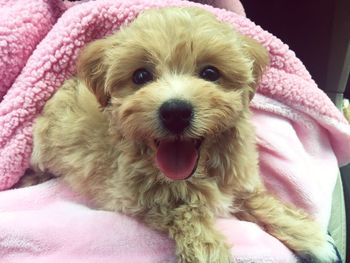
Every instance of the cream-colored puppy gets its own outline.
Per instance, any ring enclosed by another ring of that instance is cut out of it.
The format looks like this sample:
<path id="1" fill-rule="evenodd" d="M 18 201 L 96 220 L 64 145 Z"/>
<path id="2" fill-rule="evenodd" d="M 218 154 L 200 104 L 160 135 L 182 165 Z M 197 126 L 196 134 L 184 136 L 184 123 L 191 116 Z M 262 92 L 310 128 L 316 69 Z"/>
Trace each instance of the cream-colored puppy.
<path id="1" fill-rule="evenodd" d="M 260 76 L 268 61 L 268 54 L 261 45 L 251 39 L 241 35 L 206 11 L 195 8 L 167 8 L 143 12 L 133 23 L 111 36 L 91 43 L 82 51 L 78 64 L 78 76 L 67 81 L 47 103 L 42 114 L 34 125 L 34 150 L 31 161 L 36 169 L 59 176 L 76 190 L 92 199 L 99 208 L 123 213 L 140 218 L 150 227 L 167 233 L 176 243 L 176 253 L 180 262 L 231 262 L 232 256 L 223 236 L 214 227 L 215 217 L 234 215 L 239 219 L 252 221 L 277 238 L 300 256 L 311 259 L 315 262 L 331 262 L 335 256 L 318 224 L 302 211 L 282 203 L 267 192 L 258 174 L 258 155 L 255 144 L 254 130 L 250 122 L 249 104 Z"/>

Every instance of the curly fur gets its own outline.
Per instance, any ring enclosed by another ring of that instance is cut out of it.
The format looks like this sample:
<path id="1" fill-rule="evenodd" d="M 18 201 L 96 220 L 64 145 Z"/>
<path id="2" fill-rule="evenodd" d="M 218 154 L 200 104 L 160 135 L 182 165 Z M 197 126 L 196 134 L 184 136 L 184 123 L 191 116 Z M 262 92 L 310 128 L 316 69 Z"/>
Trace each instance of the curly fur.
<path id="1" fill-rule="evenodd" d="M 144 12 L 134 22 L 112 35 L 89 44 L 83 51 L 78 62 L 78 75 L 64 84 L 46 105 L 34 128 L 34 149 L 31 162 L 37 170 L 46 171 L 59 176 L 73 188 L 92 199 L 97 207 L 138 217 L 151 227 L 168 233 L 176 243 L 176 252 L 180 262 L 230 262 L 232 258 L 229 247 L 222 236 L 214 227 L 215 216 L 236 215 L 239 219 L 253 221 L 283 242 L 300 256 L 312 258 L 316 262 L 330 262 L 334 255 L 327 246 L 326 236 L 312 219 L 302 211 L 282 203 L 266 191 L 258 172 L 258 155 L 255 145 L 254 129 L 250 123 L 249 102 L 268 59 L 267 51 L 254 40 L 241 35 L 206 11 L 195 8 L 166 8 Z M 157 113 L 161 104 L 171 98 L 180 98 L 191 102 L 195 111 L 192 127 L 182 134 L 182 138 L 203 139 L 197 170 L 188 180 L 172 181 L 161 173 L 154 161 L 156 146 L 153 139 L 172 137 L 160 125 Z M 154 80 L 140 87 L 132 82 L 132 73 L 139 68 L 148 68 L 154 75 Z M 219 69 L 221 77 L 218 81 L 210 82 L 198 77 L 199 71 L 204 65 L 213 65 Z"/>

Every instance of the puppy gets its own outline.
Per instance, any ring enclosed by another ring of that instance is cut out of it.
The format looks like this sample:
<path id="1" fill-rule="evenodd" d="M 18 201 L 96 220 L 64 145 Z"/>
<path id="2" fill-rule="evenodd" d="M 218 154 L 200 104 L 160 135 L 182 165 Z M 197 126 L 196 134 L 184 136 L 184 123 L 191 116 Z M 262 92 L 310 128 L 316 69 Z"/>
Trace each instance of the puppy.
<path id="1" fill-rule="evenodd" d="M 152 228 L 165 232 L 176 242 L 176 254 L 180 263 L 211 262 L 232 262 L 232 256 L 223 236 L 214 227 L 215 217 L 233 215 L 240 219 L 254 222 L 281 241 L 301 257 L 310 259 L 314 262 L 331 262 L 335 256 L 319 226 L 304 212 L 283 203 L 266 192 L 258 171 L 258 155 L 255 144 L 254 130 L 250 122 L 249 104 L 263 70 L 268 63 L 267 51 L 255 41 L 236 32 L 228 25 L 218 21 L 214 16 L 203 10 L 195 8 L 166 8 L 145 12 L 129 25 L 112 35 L 89 44 L 82 52 L 77 65 L 78 76 L 67 81 L 48 102 L 34 126 L 34 149 L 31 161 L 35 169 L 59 176 L 75 190 L 91 198 L 98 208 L 120 212 L 139 218 Z"/>

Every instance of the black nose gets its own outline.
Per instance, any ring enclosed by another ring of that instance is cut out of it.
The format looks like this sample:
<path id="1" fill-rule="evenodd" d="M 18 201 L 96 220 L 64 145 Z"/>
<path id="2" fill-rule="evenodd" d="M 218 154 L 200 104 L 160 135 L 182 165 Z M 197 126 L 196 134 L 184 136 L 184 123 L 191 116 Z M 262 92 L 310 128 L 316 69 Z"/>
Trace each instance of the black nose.
<path id="1" fill-rule="evenodd" d="M 159 110 L 159 117 L 164 127 L 169 131 L 173 133 L 178 134 L 184 131 L 184 129 L 190 125 L 191 120 L 193 116 L 193 109 L 192 105 L 188 102 L 183 100 L 177 99 L 172 99 L 167 101 L 162 104 Z"/>

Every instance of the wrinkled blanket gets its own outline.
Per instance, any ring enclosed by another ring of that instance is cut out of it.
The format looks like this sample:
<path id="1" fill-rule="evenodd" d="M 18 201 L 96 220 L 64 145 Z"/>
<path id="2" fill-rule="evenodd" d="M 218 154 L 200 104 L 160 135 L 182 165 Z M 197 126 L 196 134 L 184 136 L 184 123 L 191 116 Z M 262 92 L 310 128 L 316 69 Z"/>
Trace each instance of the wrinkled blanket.
<path id="1" fill-rule="evenodd" d="M 116 0 L 86 1 L 72 5 L 56 1 L 41 0 L 25 1 L 16 0 L 8 1 L 0 0 L 0 115 L 0 189 L 5 190 L 14 185 L 29 166 L 29 160 L 32 148 L 32 123 L 46 102 L 63 82 L 75 73 L 75 61 L 79 51 L 86 43 L 115 31 L 122 25 L 131 21 L 144 9 L 173 5 L 199 5 L 178 0 L 128 1 Z M 261 174 L 268 189 L 287 202 L 291 202 L 309 212 L 326 228 L 330 216 L 331 198 L 339 166 L 350 162 L 350 128 L 345 119 L 323 92 L 319 90 L 308 72 L 292 51 L 278 39 L 243 16 L 226 10 L 203 6 L 221 20 L 229 23 L 239 31 L 254 38 L 264 45 L 270 53 L 271 65 L 264 74 L 252 103 L 253 119 L 257 134 Z M 8 262 L 25 262 L 26 258 L 40 262 L 55 262 L 50 259 L 67 258 L 71 262 L 96 262 L 100 260 L 124 262 L 169 262 L 173 258 L 172 243 L 163 236 L 153 232 L 134 220 L 118 214 L 93 210 L 62 185 L 57 182 L 50 182 L 41 185 L 24 189 L 10 190 L 0 193 L 0 256 Z M 265 233 L 253 224 L 232 219 L 222 219 L 218 225 L 234 244 L 235 254 L 242 260 L 265 258 L 269 262 L 294 262 L 290 252 L 276 240 Z"/>

